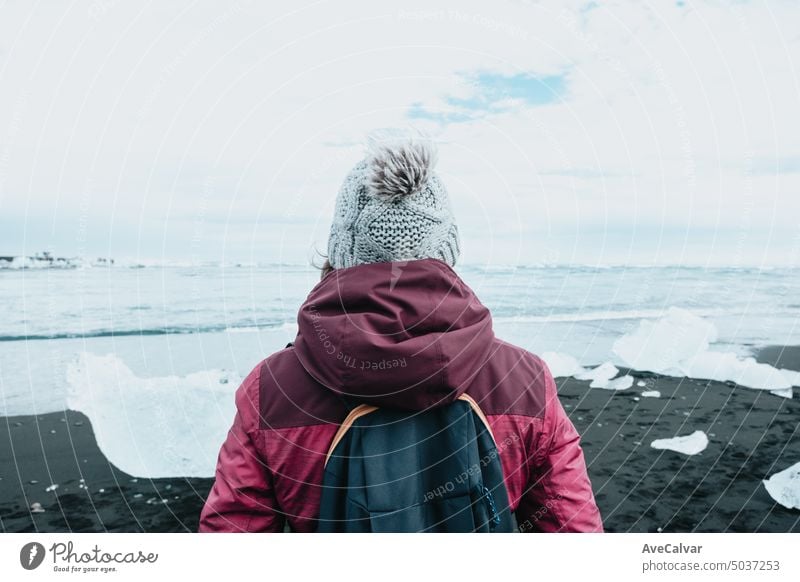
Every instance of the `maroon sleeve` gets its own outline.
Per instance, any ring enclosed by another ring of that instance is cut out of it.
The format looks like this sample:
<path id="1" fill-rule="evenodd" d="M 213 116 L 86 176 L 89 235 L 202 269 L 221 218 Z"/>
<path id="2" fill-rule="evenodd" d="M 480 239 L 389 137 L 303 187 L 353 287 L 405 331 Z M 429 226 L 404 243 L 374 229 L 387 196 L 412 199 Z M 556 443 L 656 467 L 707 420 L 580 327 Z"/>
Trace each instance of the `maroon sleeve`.
<path id="1" fill-rule="evenodd" d="M 523 532 L 603 532 L 601 517 L 594 498 L 580 443 L 580 437 L 559 401 L 554 380 L 545 365 L 546 402 L 542 433 L 536 443 L 530 443 L 531 451 L 531 462 L 528 487 L 520 502 L 516 513 L 519 530 Z"/>
<path id="2" fill-rule="evenodd" d="M 258 427 L 259 410 L 258 404 L 260 364 L 244 381 L 237 391 L 235 396 L 237 412 L 233 424 L 219 453 L 214 484 L 202 511 L 199 526 L 199 532 L 268 532 L 283 531 L 285 519 L 276 502 L 271 474 L 259 450 L 258 439 L 266 437 Z"/>

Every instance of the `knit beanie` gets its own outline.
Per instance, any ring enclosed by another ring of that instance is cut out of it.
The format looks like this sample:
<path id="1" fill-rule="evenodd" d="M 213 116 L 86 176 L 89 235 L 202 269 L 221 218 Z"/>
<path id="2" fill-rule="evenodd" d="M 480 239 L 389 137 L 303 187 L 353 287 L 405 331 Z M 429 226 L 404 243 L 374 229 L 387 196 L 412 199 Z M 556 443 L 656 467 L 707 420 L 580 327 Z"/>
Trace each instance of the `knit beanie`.
<path id="1" fill-rule="evenodd" d="M 433 170 L 437 160 L 437 152 L 434 143 L 421 135 L 380 132 L 369 136 L 366 157 L 353 168 L 344 181 L 337 198 L 328 246 L 328 260 L 334 269 L 345 268 L 361 264 L 435 258 L 454 267 L 460 252 L 458 231 L 445 187 Z"/>

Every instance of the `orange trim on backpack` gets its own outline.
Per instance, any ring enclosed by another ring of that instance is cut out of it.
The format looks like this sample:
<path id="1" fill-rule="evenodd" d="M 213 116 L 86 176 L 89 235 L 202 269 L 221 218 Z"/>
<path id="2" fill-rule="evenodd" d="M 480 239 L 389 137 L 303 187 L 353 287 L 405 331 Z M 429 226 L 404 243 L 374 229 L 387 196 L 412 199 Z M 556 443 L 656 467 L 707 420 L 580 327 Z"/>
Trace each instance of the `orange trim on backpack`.
<path id="1" fill-rule="evenodd" d="M 361 404 L 352 410 L 344 420 L 337 431 L 330 446 L 325 458 L 325 464 L 326 466 L 335 448 L 339 443 L 355 421 L 359 418 L 378 410 L 376 406 Z M 485 426 L 496 446 L 496 440 L 486 417 L 476 401 L 467 394 L 462 394 L 457 398 L 467 402 Z"/>
<path id="2" fill-rule="evenodd" d="M 478 404 L 473 398 L 466 394 L 462 394 L 457 398 L 467 402 L 485 426 L 491 437 L 496 446 L 497 443 L 490 426 L 488 420 L 481 409 Z"/>
<path id="3" fill-rule="evenodd" d="M 335 448 L 355 421 L 359 418 L 375 411 L 378 410 L 378 407 L 362 404 L 352 410 L 344 420 L 336 433 L 327 453 L 325 460 L 325 465 L 326 465 Z"/>

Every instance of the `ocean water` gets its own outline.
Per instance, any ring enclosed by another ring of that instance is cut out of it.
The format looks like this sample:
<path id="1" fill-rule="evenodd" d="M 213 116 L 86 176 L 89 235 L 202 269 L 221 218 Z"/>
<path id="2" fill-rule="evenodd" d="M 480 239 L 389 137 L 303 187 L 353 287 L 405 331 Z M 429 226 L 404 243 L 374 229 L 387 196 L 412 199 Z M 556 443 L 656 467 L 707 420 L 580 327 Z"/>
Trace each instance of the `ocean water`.
<path id="1" fill-rule="evenodd" d="M 263 357 L 283 347 L 296 333 L 295 318 L 298 307 L 319 278 L 318 270 L 307 266 L 277 265 L 185 265 L 181 266 L 101 266 L 66 269 L 0 269 L 0 415 L 41 413 L 65 409 L 69 393 L 68 368 L 84 353 L 116 357 L 139 378 L 181 377 L 213 369 L 244 376 Z M 618 360 L 612 350 L 613 342 L 645 320 L 660 318 L 671 307 L 680 307 L 713 323 L 719 332 L 713 348 L 745 354 L 755 347 L 772 344 L 800 344 L 800 271 L 793 269 L 700 268 L 696 267 L 463 266 L 456 269 L 493 314 L 496 335 L 538 353 L 552 351 L 572 355 L 584 366 Z"/>
<path id="2" fill-rule="evenodd" d="M 235 415 L 233 394 L 244 376 L 263 358 L 284 346 L 296 336 L 295 313 L 320 276 L 312 267 L 283 265 L 183 265 L 138 267 L 81 265 L 71 269 L 0 269 L 0 415 L 38 414 L 71 408 L 89 416 L 100 449 L 113 465 L 136 477 L 213 476 L 218 451 Z M 668 267 L 458 267 L 457 271 L 493 313 L 495 334 L 539 354 L 556 353 L 554 361 L 586 365 L 603 364 L 603 370 L 612 370 L 628 352 L 651 369 L 684 376 L 695 369 L 706 378 L 731 379 L 758 389 L 800 385 L 800 374 L 790 377 L 742 358 L 759 345 L 800 344 L 800 282 L 797 269 L 711 269 Z M 679 354 L 684 360 L 665 361 L 661 354 Z M 792 397 L 792 388 L 774 397 Z M 633 385 L 630 377 L 613 382 Z"/>

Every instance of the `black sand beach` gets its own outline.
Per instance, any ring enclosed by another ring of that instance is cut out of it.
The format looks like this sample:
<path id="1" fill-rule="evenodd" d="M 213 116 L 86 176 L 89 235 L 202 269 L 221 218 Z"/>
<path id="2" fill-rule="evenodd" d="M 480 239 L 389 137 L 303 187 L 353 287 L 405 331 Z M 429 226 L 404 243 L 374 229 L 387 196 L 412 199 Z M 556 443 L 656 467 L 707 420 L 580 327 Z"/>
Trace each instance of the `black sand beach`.
<path id="1" fill-rule="evenodd" d="M 649 385 L 618 392 L 587 388 L 587 383 L 568 379 L 558 383 L 560 396 L 582 438 L 582 444 L 596 497 L 607 531 L 618 532 L 727 532 L 800 532 L 800 511 L 787 509 L 774 502 L 760 481 L 800 460 L 800 433 L 797 429 L 800 416 L 800 402 L 775 396 L 770 393 L 712 381 L 655 377 L 638 377 Z M 652 440 L 690 434 L 700 429 L 708 435 L 709 446 L 694 457 L 649 447 Z M 662 394 L 659 398 L 640 397 L 641 390 L 657 390 Z"/>
<path id="2" fill-rule="evenodd" d="M 778 368 L 800 371 L 800 346 L 767 346 L 756 351 L 755 356 L 757 362 L 766 363 Z"/>
<path id="3" fill-rule="evenodd" d="M 558 379 L 560 398 L 582 436 L 589 471 L 607 532 L 666 532 L 800 532 L 800 511 L 783 508 L 769 496 L 760 481 L 800 460 L 800 401 L 720 382 L 661 377 L 631 371 L 637 380 L 648 384 L 617 392 L 590 388 L 585 380 Z M 213 481 L 209 479 L 135 479 L 114 468 L 98 450 L 88 418 L 70 411 L 37 416 L 11 417 L 0 420 L 0 524 L 5 532 L 122 531 L 168 532 L 196 530 L 200 509 Z M 692 456 L 650 448 L 652 440 L 689 434 L 702 429 L 711 440 L 705 452 Z M 798 369 L 800 348 L 761 353 L 758 359 L 782 357 L 782 367 Z M 643 390 L 658 390 L 661 397 L 641 397 Z M 39 502 L 45 511 L 33 514 L 29 508 Z M 60 485 L 55 491 L 45 491 L 52 484 Z"/>
<path id="4" fill-rule="evenodd" d="M 196 531 L 200 511 L 213 479 L 135 479 L 117 469 L 107 461 L 97 446 L 89 420 L 82 413 L 67 411 L 35 416 L 19 416 L 0 419 L 0 526 L 3 532 L 143 532 L 167 532 Z M 35 503 L 40 503 L 45 512 L 35 513 L 28 509 Z M 58 489 L 46 491 L 53 484 L 58 484 Z"/>

